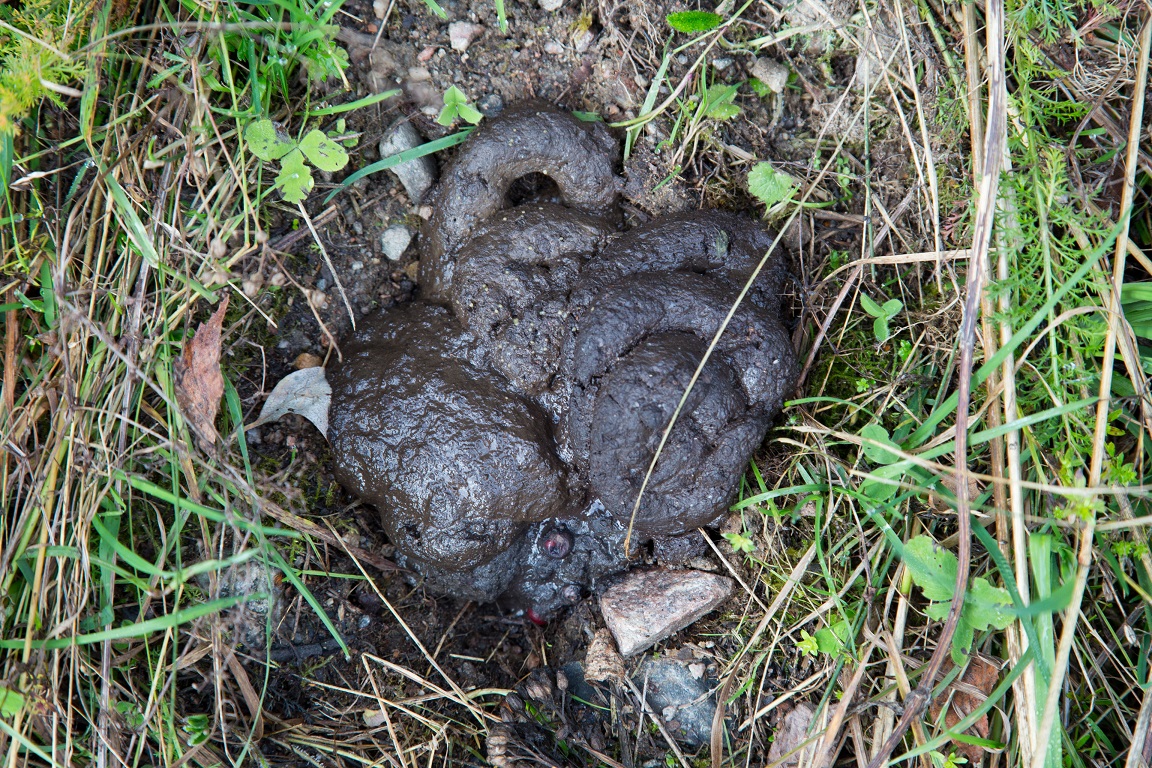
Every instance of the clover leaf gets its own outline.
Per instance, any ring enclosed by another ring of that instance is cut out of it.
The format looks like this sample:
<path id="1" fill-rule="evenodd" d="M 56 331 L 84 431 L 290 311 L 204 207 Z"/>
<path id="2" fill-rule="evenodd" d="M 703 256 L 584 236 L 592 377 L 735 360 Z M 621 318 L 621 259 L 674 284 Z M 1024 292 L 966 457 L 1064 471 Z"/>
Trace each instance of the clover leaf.
<path id="1" fill-rule="evenodd" d="M 304 156 L 300 149 L 294 149 L 281 159 L 281 169 L 276 179 L 275 186 L 280 188 L 285 202 L 298 203 L 304 200 L 313 187 L 314 181 L 310 170 L 304 160 Z"/>
<path id="2" fill-rule="evenodd" d="M 320 170 L 334 172 L 343 168 L 348 162 L 348 155 L 344 148 L 317 129 L 313 129 L 300 141 L 299 148 L 311 163 Z"/>
<path id="3" fill-rule="evenodd" d="M 251 151 L 260 159 L 266 161 L 278 160 L 289 152 L 295 147 L 295 143 L 284 134 L 279 131 L 270 119 L 262 119 L 250 123 L 244 131 L 244 137 Z"/>
<path id="4" fill-rule="evenodd" d="M 306 160 L 318 169 L 328 172 L 339 171 L 348 164 L 349 158 L 343 146 L 318 129 L 312 129 L 298 142 L 279 129 L 271 120 L 264 118 L 252 122 L 244 129 L 244 138 L 253 154 L 264 162 L 279 161 L 281 167 L 273 186 L 280 189 L 284 200 L 291 203 L 301 203 L 313 188 L 314 180 Z M 344 125 L 342 120 L 337 131 L 342 132 Z"/>

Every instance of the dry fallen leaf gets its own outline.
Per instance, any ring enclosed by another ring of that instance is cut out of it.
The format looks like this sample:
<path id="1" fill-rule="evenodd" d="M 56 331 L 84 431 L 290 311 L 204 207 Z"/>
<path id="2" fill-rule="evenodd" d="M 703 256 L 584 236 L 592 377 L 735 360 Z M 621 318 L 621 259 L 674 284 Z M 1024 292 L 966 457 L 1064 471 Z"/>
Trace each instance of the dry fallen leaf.
<path id="1" fill-rule="evenodd" d="M 223 390 L 223 381 L 219 364 L 221 345 L 221 328 L 228 302 L 226 295 L 216 310 L 208 320 L 200 325 L 192 339 L 186 343 L 182 355 L 174 362 L 174 380 L 176 397 L 187 421 L 192 427 L 203 450 L 209 450 L 215 444 L 216 438 L 215 420 Z"/>
<path id="2" fill-rule="evenodd" d="M 930 716 L 933 722 L 937 720 L 943 707 L 950 699 L 951 703 L 945 716 L 945 723 L 949 730 L 987 700 L 999 680 L 1000 668 L 997 663 L 980 655 L 973 655 L 963 675 L 944 690 L 933 702 L 930 709 Z M 967 758 L 970 765 L 974 766 L 979 763 L 985 752 L 984 748 L 977 745 L 953 742 L 957 753 Z M 968 731 L 968 735 L 987 738 L 989 734 L 989 721 L 987 715 L 982 715 Z"/>
<path id="3" fill-rule="evenodd" d="M 809 704 L 802 702 L 785 715 L 775 733 L 769 752 L 768 763 L 774 764 L 783 760 L 780 768 L 792 768 L 800 764 L 802 757 L 810 756 L 816 744 L 809 744 L 801 748 L 811 738 L 808 732 L 814 716 L 814 710 Z M 806 759 L 802 762 L 807 763 L 811 761 Z"/>
<path id="4" fill-rule="evenodd" d="M 269 395 L 257 420 L 247 427 L 251 428 L 278 419 L 288 413 L 295 413 L 304 417 L 313 423 L 326 438 L 328 427 L 328 410 L 331 397 L 331 388 L 327 382 L 325 369 L 321 367 L 302 368 L 283 378 Z"/>

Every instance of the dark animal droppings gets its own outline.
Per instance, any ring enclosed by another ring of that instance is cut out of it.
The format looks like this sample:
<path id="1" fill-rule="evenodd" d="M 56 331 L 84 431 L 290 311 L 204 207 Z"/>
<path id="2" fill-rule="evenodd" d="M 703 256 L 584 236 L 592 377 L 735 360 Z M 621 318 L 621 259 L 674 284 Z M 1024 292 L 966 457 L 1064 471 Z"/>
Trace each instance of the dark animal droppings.
<path id="1" fill-rule="evenodd" d="M 645 540 L 670 541 L 714 521 L 730 504 L 745 469 L 797 375 L 795 356 L 780 319 L 779 293 L 786 260 L 773 252 L 702 370 L 676 422 L 633 520 L 633 507 L 653 454 L 687 386 L 748 278 L 772 244 L 774 235 L 750 218 L 707 210 L 662 218 L 620 234 L 618 146 L 601 123 L 589 123 L 535 102 L 512 106 L 479 128 L 444 174 L 433 199 L 434 213 L 422 237 L 421 301 L 391 309 L 368 322 L 344 345 L 345 361 L 331 370 L 330 436 L 340 482 L 378 509 L 401 562 L 423 574 L 429 588 L 477 601 L 499 600 L 544 619 L 627 568 Z M 508 191 L 518 179 L 540 173 L 555 181 L 559 200 L 508 207 Z"/>

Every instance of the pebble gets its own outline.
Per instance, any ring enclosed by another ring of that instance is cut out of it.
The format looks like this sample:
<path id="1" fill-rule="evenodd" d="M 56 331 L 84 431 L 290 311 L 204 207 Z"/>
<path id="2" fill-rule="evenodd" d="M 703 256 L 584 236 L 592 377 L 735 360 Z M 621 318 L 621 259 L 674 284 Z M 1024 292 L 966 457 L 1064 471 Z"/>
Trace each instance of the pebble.
<path id="1" fill-rule="evenodd" d="M 561 55 L 564 51 L 564 46 L 560 43 L 554 40 L 547 42 L 544 46 L 544 51 L 551 55 Z"/>
<path id="2" fill-rule="evenodd" d="M 590 30 L 587 30 L 574 37 L 574 47 L 577 53 L 585 53 L 591 45 L 595 38 L 595 34 Z"/>
<path id="3" fill-rule="evenodd" d="M 665 725 L 673 736 L 694 748 L 710 741 L 712 725 L 716 710 L 716 699 L 710 693 L 712 681 L 692 675 L 691 665 L 677 659 L 663 657 L 646 659 L 631 677 L 639 690 L 646 690 L 648 704 L 656 712 L 660 713 Z"/>
<path id="4" fill-rule="evenodd" d="M 491 93 L 481 98 L 477 104 L 478 110 L 486 117 L 494 117 L 503 111 L 505 104 L 502 96 L 497 93 Z"/>
<path id="5" fill-rule="evenodd" d="M 431 74 L 428 68 L 422 67 L 413 67 L 408 69 L 408 80 L 411 82 L 426 82 L 431 80 Z"/>
<path id="6" fill-rule="evenodd" d="M 449 36 L 452 49 L 461 53 L 467 50 L 469 46 L 484 30 L 483 26 L 469 22 L 460 21 L 449 24 Z"/>
<path id="7" fill-rule="evenodd" d="M 751 72 L 754 77 L 762 82 L 776 93 L 782 93 L 786 85 L 790 72 L 787 66 L 775 60 L 768 58 L 757 58 L 754 63 Z"/>
<path id="8" fill-rule="evenodd" d="M 390 261 L 397 261 L 401 259 L 412 239 L 412 235 L 409 229 L 402 225 L 395 225 L 386 229 L 381 236 L 381 249 Z"/>
<path id="9" fill-rule="evenodd" d="M 723 71 L 727 69 L 732 65 L 733 61 L 731 58 L 725 57 L 714 59 L 713 62 L 713 67 L 718 71 Z"/>
<path id="10" fill-rule="evenodd" d="M 617 650 L 609 631 L 605 629 L 599 629 L 595 634 L 586 652 L 584 676 L 586 680 L 597 682 L 621 682 L 624 678 L 624 667 L 623 660 Z"/>
<path id="11" fill-rule="evenodd" d="M 427 46 L 417 55 L 417 60 L 423 63 L 429 61 L 436 52 L 436 46 Z"/>
<path id="12" fill-rule="evenodd" d="M 298 370 L 321 367 L 323 364 L 323 359 L 317 355 L 305 352 L 297 356 L 293 363 L 294 367 Z"/>
<path id="13" fill-rule="evenodd" d="M 560 9 L 564 4 L 565 0 L 538 0 L 538 4 L 541 9 L 547 12 L 554 12 Z"/>
<path id="14" fill-rule="evenodd" d="M 354 261 L 350 264 L 350 269 L 354 272 L 361 271 L 364 267 L 364 263 L 358 260 Z"/>
<path id="15" fill-rule="evenodd" d="M 405 162 L 391 168 L 391 172 L 397 176 L 411 200 L 418 203 L 432 186 L 435 180 L 436 166 L 431 157 L 427 156 Z M 389 130 L 381 141 L 379 148 L 381 159 L 418 146 L 422 143 L 422 139 L 414 127 L 408 121 L 400 121 Z"/>
<path id="16" fill-rule="evenodd" d="M 732 592 L 733 580 L 716 574 L 685 570 L 633 571 L 603 593 L 599 602 L 605 622 L 615 638 L 620 652 L 625 658 L 634 655 L 690 625 L 722 603 Z"/>

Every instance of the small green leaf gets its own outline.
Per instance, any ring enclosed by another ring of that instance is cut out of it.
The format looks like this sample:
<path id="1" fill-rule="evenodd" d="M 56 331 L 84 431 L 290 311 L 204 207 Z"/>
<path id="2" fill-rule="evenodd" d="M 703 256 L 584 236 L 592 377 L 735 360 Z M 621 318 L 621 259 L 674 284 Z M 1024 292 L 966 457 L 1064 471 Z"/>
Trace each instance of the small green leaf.
<path id="1" fill-rule="evenodd" d="M 1004 629 L 1014 620 L 1013 602 L 1006 589 L 994 586 L 983 577 L 978 577 L 973 580 L 962 610 L 967 619 L 977 631 L 984 631 L 990 628 Z"/>
<path id="2" fill-rule="evenodd" d="M 820 650 L 818 641 L 805 630 L 801 630 L 801 639 L 797 644 L 797 649 L 805 655 L 811 656 L 815 656 Z"/>
<path id="3" fill-rule="evenodd" d="M 301 141 L 299 147 L 303 153 L 314 166 L 323 171 L 332 172 L 340 170 L 348 164 L 348 155 L 342 146 L 331 139 L 318 129 L 312 129 Z"/>
<path id="4" fill-rule="evenodd" d="M 580 111 L 573 110 L 572 115 L 583 122 L 602 122 L 603 118 L 596 112 Z"/>
<path id="5" fill-rule="evenodd" d="M 889 326 L 887 317 L 877 317 L 874 321 L 873 328 L 875 339 L 880 343 L 886 342 L 890 334 Z"/>
<path id="6" fill-rule="evenodd" d="M 814 637 L 820 652 L 831 655 L 839 653 L 847 643 L 851 635 L 852 626 L 847 620 L 842 620 L 829 627 L 822 628 L 815 633 Z"/>
<path id="7" fill-rule="evenodd" d="M 296 144 L 285 136 L 279 133 L 271 120 L 267 119 L 262 119 L 249 123 L 244 132 L 244 137 L 251 151 L 260 159 L 266 161 L 278 160 L 292 150 Z"/>
<path id="8" fill-rule="evenodd" d="M 460 104 L 458 107 L 458 115 L 465 121 L 470 124 L 475 125 L 479 123 L 483 118 L 483 114 L 473 107 L 467 104 Z"/>
<path id="9" fill-rule="evenodd" d="M 761 162 L 756 165 L 748 175 L 749 192 L 763 203 L 770 208 L 778 203 L 788 199 L 791 195 L 794 185 L 794 181 L 791 176 L 775 170 L 769 163 Z"/>
<path id="10" fill-rule="evenodd" d="M 748 553 L 755 551 L 756 547 L 751 538 L 743 534 L 734 532 L 723 534 L 724 538 L 729 541 L 735 551 L 739 552 Z"/>
<path id="11" fill-rule="evenodd" d="M 0 685 L 0 717 L 4 717 L 13 716 L 19 713 L 24 707 L 24 698 L 22 694 Z"/>
<path id="12" fill-rule="evenodd" d="M 465 95 L 457 86 L 453 85 L 444 93 L 443 101 L 446 106 L 454 106 L 467 103 L 467 99 Z"/>
<path id="13" fill-rule="evenodd" d="M 706 95 L 707 107 L 705 111 L 705 117 L 720 120 L 726 120 L 736 116 L 740 113 L 740 108 L 733 103 L 738 90 L 738 85 L 727 86 L 723 85 L 714 85 L 708 88 Z"/>
<path id="14" fill-rule="evenodd" d="M 870 472 L 871 478 L 865 479 L 860 488 L 861 492 L 877 502 L 882 502 L 892 497 L 900 487 L 894 482 L 884 482 L 884 480 L 898 481 L 904 475 L 904 468 L 898 465 L 877 466 Z"/>
<path id="15" fill-rule="evenodd" d="M 897 299 L 890 299 L 884 303 L 881 309 L 885 316 L 889 318 L 893 317 L 904 307 L 901 301 Z"/>
<path id="16" fill-rule="evenodd" d="M 873 462 L 884 465 L 892 464 L 900 460 L 899 456 L 874 443 L 878 443 L 895 448 L 899 447 L 890 439 L 888 431 L 881 425 L 876 423 L 870 423 L 860 430 L 859 436 L 864 439 L 862 450 L 866 457 Z"/>
<path id="17" fill-rule="evenodd" d="M 926 535 L 921 535 L 912 539 L 904 545 L 904 560 L 913 580 L 923 591 L 926 598 L 935 601 L 950 601 L 954 594 L 958 563 L 955 555 L 937 544 L 932 538 Z"/>
<path id="18" fill-rule="evenodd" d="M 299 149 L 294 149 L 281 160 L 281 169 L 274 185 L 280 188 L 285 202 L 298 203 L 303 201 L 311 190 L 314 184 L 310 170 L 304 161 L 304 156 Z"/>
<path id="19" fill-rule="evenodd" d="M 670 14 L 666 18 L 667 23 L 676 31 L 689 34 L 705 32 L 714 29 L 722 23 L 723 17 L 716 13 L 703 11 L 685 11 Z"/>
<path id="20" fill-rule="evenodd" d="M 860 293 L 860 300 L 862 308 L 871 316 L 875 318 L 880 318 L 885 317 L 885 313 L 882 307 L 879 305 L 866 294 Z"/>

